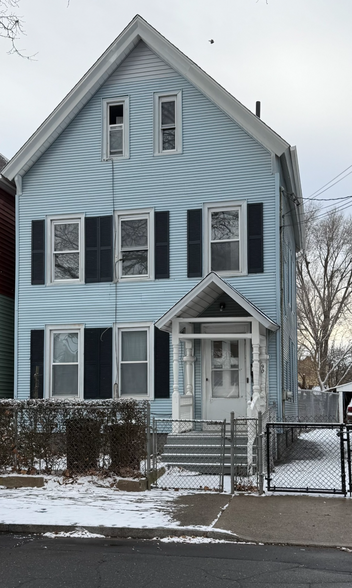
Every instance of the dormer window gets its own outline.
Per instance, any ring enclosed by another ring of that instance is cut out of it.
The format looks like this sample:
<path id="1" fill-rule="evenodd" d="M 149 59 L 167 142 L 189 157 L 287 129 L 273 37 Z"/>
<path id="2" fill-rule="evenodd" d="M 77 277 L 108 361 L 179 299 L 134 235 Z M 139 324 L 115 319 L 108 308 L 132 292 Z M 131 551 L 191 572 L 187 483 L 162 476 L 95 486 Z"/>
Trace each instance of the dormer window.
<path id="1" fill-rule="evenodd" d="M 103 100 L 103 159 L 105 160 L 125 158 L 129 158 L 129 105 L 128 98 L 124 97 L 116 100 Z"/>

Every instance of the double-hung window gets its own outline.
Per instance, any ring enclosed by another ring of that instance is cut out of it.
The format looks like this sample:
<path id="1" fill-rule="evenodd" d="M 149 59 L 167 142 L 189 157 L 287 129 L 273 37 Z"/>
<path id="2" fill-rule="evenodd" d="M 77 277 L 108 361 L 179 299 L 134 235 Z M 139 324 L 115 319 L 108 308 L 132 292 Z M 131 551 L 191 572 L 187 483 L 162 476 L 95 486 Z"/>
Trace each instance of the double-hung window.
<path id="1" fill-rule="evenodd" d="M 48 242 L 48 246 L 47 283 L 83 282 L 83 236 L 82 232 L 83 222 L 82 223 L 83 215 L 75 216 L 50 217 L 47 219 L 48 227 L 47 236 Z"/>
<path id="2" fill-rule="evenodd" d="M 150 358 L 151 336 L 152 330 L 149 324 L 130 327 L 118 326 L 118 367 L 119 397 L 146 397 L 150 396 L 151 386 L 151 373 Z"/>
<path id="3" fill-rule="evenodd" d="M 129 157 L 129 102 L 128 97 L 112 100 L 103 100 L 103 159 L 116 159 Z"/>
<path id="4" fill-rule="evenodd" d="M 167 154 L 178 153 L 182 151 L 182 119 L 181 92 L 167 94 L 163 93 L 158 93 L 154 95 L 154 154 Z"/>
<path id="5" fill-rule="evenodd" d="M 46 326 L 46 371 L 48 379 L 46 383 L 46 387 L 49 392 L 49 396 L 55 398 L 78 398 L 82 397 L 82 391 L 83 381 L 82 377 L 83 361 L 83 325 L 66 325 L 62 326 Z"/>
<path id="6" fill-rule="evenodd" d="M 210 271 L 214 271 L 223 274 L 240 274 L 246 272 L 246 242 L 247 238 L 246 223 L 246 214 L 244 202 L 233 206 L 219 204 L 219 206 L 207 205 L 205 218 L 207 223 L 205 229 L 207 240 L 206 264 Z"/>
<path id="7" fill-rule="evenodd" d="M 151 210 L 132 213 L 117 213 L 117 239 L 118 243 L 117 262 L 117 275 L 118 279 L 128 279 L 153 278 L 154 269 L 153 266 L 153 257 L 151 254 L 152 247 L 153 223 L 153 215 Z"/>

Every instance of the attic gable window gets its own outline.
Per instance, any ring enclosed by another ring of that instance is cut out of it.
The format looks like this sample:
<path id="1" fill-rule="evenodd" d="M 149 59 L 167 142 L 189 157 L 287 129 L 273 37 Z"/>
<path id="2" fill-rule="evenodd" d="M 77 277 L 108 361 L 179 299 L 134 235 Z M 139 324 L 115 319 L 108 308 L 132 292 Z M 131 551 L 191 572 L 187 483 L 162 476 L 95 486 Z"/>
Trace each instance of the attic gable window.
<path id="1" fill-rule="evenodd" d="M 154 155 L 178 153 L 182 152 L 182 122 L 181 91 L 174 93 L 158 93 L 154 94 Z"/>
<path id="2" fill-rule="evenodd" d="M 118 159 L 129 158 L 129 103 L 128 96 L 114 100 L 103 100 L 103 160 Z"/>

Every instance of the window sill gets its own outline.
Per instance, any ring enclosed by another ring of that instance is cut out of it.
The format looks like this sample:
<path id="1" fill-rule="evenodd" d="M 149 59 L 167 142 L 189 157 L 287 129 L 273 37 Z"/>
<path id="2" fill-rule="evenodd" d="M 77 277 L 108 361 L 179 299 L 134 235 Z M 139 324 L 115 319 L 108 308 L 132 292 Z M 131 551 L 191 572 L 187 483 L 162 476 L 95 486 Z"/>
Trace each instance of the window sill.
<path id="1" fill-rule="evenodd" d="M 248 272 L 244 272 L 227 271 L 223 271 L 209 270 L 209 273 L 212 272 L 216 273 L 218 275 L 223 278 L 223 277 L 226 278 L 247 276 L 249 275 Z"/>
<path id="2" fill-rule="evenodd" d="M 104 157 L 102 158 L 102 162 L 117 161 L 126 160 L 130 159 L 129 155 L 122 155 L 120 156 L 114 156 Z"/>
<path id="3" fill-rule="evenodd" d="M 152 277 L 141 277 L 137 276 L 135 277 L 120 277 L 116 280 L 114 280 L 118 283 L 126 283 L 124 282 L 131 283 L 129 284 L 136 282 L 138 283 L 143 282 L 147 282 L 154 281 L 156 280 Z"/>
<path id="4" fill-rule="evenodd" d="M 184 152 L 181 150 L 172 150 L 174 151 L 169 150 L 171 151 L 154 152 L 154 156 L 158 157 L 163 156 L 181 155 Z"/>
<path id="5" fill-rule="evenodd" d="M 64 280 L 60 281 L 50 282 L 46 283 L 46 286 L 51 287 L 57 287 L 71 285 L 69 286 L 76 285 L 84 285 L 85 283 L 84 281 L 80 280 Z"/>

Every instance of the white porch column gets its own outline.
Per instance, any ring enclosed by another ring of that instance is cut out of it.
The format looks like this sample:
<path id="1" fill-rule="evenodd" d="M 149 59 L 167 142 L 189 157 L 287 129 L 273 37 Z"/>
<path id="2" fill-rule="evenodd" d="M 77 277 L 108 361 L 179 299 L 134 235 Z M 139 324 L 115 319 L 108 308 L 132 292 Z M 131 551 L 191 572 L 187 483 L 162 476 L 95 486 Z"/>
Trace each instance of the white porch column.
<path id="1" fill-rule="evenodd" d="M 185 340 L 185 355 L 183 358 L 185 365 L 185 391 L 186 395 L 193 395 L 194 371 L 194 363 L 196 359 L 193 355 L 193 344 L 191 340 Z"/>
<path id="2" fill-rule="evenodd" d="M 269 355 L 267 355 L 266 340 L 264 336 L 260 336 L 260 341 L 261 345 L 260 346 L 260 409 L 263 413 L 267 409 L 268 403 L 268 396 L 267 381 L 268 383 L 267 374 L 267 370 Z"/>
<path id="3" fill-rule="evenodd" d="M 172 320 L 172 334 L 173 356 L 173 383 L 172 406 L 172 418 L 177 420 L 180 419 L 180 405 L 179 382 L 179 324 L 177 320 Z"/>
<path id="4" fill-rule="evenodd" d="M 252 417 L 256 417 L 259 409 L 260 391 L 260 344 L 259 321 L 253 321 L 252 326 L 252 356 L 253 360 L 252 364 L 253 378 L 253 391 L 252 400 L 250 408 L 251 408 Z"/>

